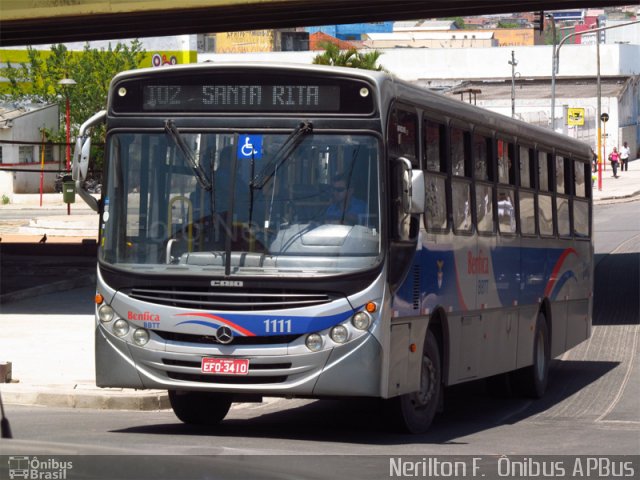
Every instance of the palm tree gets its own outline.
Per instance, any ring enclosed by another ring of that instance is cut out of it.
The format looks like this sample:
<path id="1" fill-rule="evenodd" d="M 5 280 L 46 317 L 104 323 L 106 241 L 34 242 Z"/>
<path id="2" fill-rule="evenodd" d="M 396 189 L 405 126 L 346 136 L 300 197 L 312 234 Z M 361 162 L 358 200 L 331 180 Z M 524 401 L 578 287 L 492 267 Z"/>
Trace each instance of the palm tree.
<path id="1" fill-rule="evenodd" d="M 342 50 L 335 44 L 326 41 L 322 46 L 325 50 L 324 52 L 315 56 L 312 62 L 314 64 L 323 65 L 340 66 L 381 71 L 383 67 L 375 64 L 383 53 L 377 50 L 365 53 L 360 53 L 354 48 L 350 48 L 346 50 Z"/>

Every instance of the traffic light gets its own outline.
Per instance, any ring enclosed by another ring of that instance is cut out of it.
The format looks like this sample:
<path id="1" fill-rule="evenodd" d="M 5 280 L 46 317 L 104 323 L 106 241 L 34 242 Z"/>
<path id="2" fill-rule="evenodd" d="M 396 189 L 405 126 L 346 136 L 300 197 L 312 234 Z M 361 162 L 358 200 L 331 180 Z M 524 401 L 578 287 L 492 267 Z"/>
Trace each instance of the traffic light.
<path id="1" fill-rule="evenodd" d="M 535 15 L 533 23 L 533 28 L 541 33 L 544 31 L 545 15 L 543 10 L 536 12 Z"/>

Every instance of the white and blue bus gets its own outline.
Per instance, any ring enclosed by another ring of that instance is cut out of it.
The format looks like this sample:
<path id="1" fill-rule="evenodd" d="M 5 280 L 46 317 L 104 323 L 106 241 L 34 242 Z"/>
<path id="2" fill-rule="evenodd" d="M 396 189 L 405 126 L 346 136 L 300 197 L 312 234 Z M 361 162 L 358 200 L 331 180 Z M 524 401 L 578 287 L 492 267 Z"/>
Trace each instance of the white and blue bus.
<path id="1" fill-rule="evenodd" d="M 590 147 L 573 139 L 415 87 L 386 73 L 318 66 L 259 64 L 204 64 L 123 72 L 112 81 L 107 108 L 82 125 L 72 169 L 81 195 L 100 215 L 95 344 L 97 386 L 167 390 L 176 417 L 187 423 L 215 424 L 224 418 L 232 402 L 261 400 L 263 396 L 319 398 L 341 396 L 382 398 L 396 424 L 410 432 L 424 432 L 441 406 L 444 387 L 485 377 L 494 385 L 508 384 L 523 394 L 539 398 L 545 391 L 551 359 L 590 337 L 593 282 Z M 106 128 L 104 183 L 100 201 L 80 189 L 89 161 L 88 129 L 104 121 Z"/>

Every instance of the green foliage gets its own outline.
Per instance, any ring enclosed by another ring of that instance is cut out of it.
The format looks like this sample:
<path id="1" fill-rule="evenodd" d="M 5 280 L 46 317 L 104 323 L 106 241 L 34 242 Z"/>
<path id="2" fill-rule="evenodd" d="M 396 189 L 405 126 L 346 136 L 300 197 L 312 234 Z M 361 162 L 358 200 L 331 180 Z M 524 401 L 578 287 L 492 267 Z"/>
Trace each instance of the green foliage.
<path id="1" fill-rule="evenodd" d="M 89 44 L 85 45 L 83 52 L 70 52 L 64 44 L 52 45 L 51 50 L 46 52 L 27 47 L 28 62 L 16 65 L 9 64 L 4 68 L 0 68 L 0 75 L 8 79 L 8 87 L 0 97 L 1 101 L 16 103 L 57 103 L 60 107 L 60 130 L 56 133 L 49 131 L 45 132 L 49 140 L 59 142 L 66 141 L 65 129 L 66 95 L 70 98 L 71 139 L 75 138 L 79 126 L 93 114 L 106 107 L 107 95 L 110 82 L 114 75 L 121 71 L 137 68 L 146 54 L 140 42 L 136 40 L 127 45 L 119 42 L 113 48 L 111 44 L 105 49 L 91 48 Z M 92 132 L 92 142 L 104 143 L 104 129 L 94 128 Z M 72 78 L 77 85 L 64 87 L 57 82 L 64 78 Z"/>
<path id="2" fill-rule="evenodd" d="M 1 202 L 4 206 L 5 205 L 10 203 L 10 198 L 6 195 L 3 194 L 2 197 Z"/>
<path id="3" fill-rule="evenodd" d="M 455 25 L 458 29 L 464 29 L 468 28 L 465 24 L 464 20 L 463 18 L 458 16 L 459 17 L 446 17 L 442 19 L 445 20 L 453 21 Z"/>
<path id="4" fill-rule="evenodd" d="M 497 26 L 498 28 L 509 29 L 521 28 L 521 25 L 517 23 L 511 22 L 506 22 L 500 21 Z"/>
<path id="5" fill-rule="evenodd" d="M 383 67 L 377 64 L 382 52 L 375 50 L 369 52 L 363 53 L 353 48 L 342 50 L 336 45 L 326 41 L 322 46 L 325 50 L 324 52 L 315 56 L 312 62 L 313 64 L 324 65 L 339 66 L 364 69 L 370 70 L 383 71 Z"/>

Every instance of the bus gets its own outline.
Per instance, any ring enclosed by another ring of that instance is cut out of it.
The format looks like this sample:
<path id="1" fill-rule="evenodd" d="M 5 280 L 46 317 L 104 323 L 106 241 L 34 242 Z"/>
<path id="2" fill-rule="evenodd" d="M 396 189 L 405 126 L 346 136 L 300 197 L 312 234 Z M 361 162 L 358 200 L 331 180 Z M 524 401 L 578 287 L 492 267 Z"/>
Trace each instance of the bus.
<path id="1" fill-rule="evenodd" d="M 111 83 L 107 108 L 81 125 L 72 166 L 79 194 L 100 215 L 95 328 L 96 384 L 101 387 L 167 390 L 172 409 L 182 422 L 213 425 L 223 420 L 233 402 L 261 401 L 264 396 L 294 398 L 378 398 L 393 425 L 412 433 L 425 432 L 443 406 L 443 391 L 448 386 L 484 378 L 492 388 L 540 398 L 547 387 L 550 360 L 590 337 L 593 283 L 591 154 L 587 144 L 429 91 L 384 72 L 306 65 L 216 63 L 130 71 L 117 74 Z M 106 123 L 103 189 L 99 199 L 81 189 L 90 161 L 90 129 Z"/>

